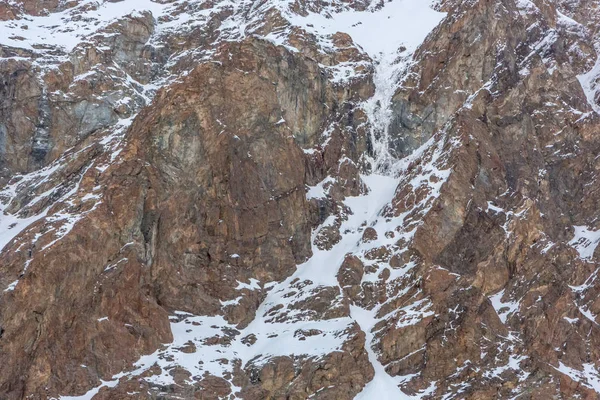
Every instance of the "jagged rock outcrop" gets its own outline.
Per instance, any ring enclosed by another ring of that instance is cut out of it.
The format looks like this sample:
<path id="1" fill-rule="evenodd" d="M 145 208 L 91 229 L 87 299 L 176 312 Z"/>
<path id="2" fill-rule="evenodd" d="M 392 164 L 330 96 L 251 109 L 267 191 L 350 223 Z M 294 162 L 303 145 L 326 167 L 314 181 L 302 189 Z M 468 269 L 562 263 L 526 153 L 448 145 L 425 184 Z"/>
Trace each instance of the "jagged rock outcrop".
<path id="1" fill-rule="evenodd" d="M 0 398 L 189 399 L 382 399 L 595 398 L 600 395 L 598 299 L 600 128 L 599 6 L 596 1 L 446 0 L 432 6 L 411 0 L 386 2 L 163 2 L 126 0 L 121 2 L 49 2 L 9 1 L 0 10 L 0 182 Z"/>

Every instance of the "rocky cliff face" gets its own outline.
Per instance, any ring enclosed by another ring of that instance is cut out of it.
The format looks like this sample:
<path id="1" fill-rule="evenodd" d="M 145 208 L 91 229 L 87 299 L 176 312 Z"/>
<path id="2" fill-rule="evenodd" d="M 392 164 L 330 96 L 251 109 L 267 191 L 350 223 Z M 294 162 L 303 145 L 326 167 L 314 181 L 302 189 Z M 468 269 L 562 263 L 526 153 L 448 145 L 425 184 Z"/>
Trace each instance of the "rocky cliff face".
<path id="1" fill-rule="evenodd" d="M 597 279 L 600 262 L 600 4 L 596 0 L 348 1 L 51 1 L 12 0 L 0 5 L 0 399 L 494 399 L 598 398 L 600 394 L 600 284 Z"/>

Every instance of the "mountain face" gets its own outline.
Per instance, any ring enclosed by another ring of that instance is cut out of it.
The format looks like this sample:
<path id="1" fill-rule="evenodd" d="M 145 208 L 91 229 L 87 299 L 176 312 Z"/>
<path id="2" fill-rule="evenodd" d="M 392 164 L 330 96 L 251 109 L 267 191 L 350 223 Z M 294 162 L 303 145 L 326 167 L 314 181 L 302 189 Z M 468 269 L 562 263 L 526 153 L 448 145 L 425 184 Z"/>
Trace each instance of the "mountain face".
<path id="1" fill-rule="evenodd" d="M 7 0 L 0 5 L 0 399 L 292 399 L 361 400 L 418 399 L 600 399 L 600 65 L 600 2 L 596 0 L 318 0 Z"/>

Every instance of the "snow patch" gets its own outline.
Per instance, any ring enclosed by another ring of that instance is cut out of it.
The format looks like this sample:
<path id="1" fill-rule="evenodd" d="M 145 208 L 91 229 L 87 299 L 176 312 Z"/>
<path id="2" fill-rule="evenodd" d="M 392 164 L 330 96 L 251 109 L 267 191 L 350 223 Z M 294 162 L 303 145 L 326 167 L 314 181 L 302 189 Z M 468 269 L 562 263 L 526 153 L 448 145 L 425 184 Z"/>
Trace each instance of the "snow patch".
<path id="1" fill-rule="evenodd" d="M 579 254 L 580 258 L 590 261 L 592 260 L 595 250 L 600 242 L 600 229 L 595 231 L 590 229 L 585 226 L 574 226 L 574 236 L 572 240 L 567 243 L 576 249 Z"/>
<path id="2" fill-rule="evenodd" d="M 578 382 L 584 386 L 597 392 L 600 393 L 600 374 L 594 364 L 586 363 L 582 365 L 582 370 L 578 370 L 574 368 L 570 367 L 566 365 L 560 360 L 558 368 L 553 366 L 553 368 L 563 374 L 568 376 L 576 382 Z"/>
<path id="3" fill-rule="evenodd" d="M 600 115 L 600 105 L 596 100 L 600 101 L 600 42 L 598 42 L 595 47 L 598 57 L 593 67 L 587 72 L 577 76 L 586 97 L 588 103 L 594 112 Z"/>
<path id="4" fill-rule="evenodd" d="M 520 302 L 518 301 L 508 301 L 506 302 L 502 301 L 505 291 L 503 288 L 501 291 L 491 296 L 488 296 L 496 312 L 503 324 L 505 324 L 509 316 L 514 312 L 519 310 Z"/>

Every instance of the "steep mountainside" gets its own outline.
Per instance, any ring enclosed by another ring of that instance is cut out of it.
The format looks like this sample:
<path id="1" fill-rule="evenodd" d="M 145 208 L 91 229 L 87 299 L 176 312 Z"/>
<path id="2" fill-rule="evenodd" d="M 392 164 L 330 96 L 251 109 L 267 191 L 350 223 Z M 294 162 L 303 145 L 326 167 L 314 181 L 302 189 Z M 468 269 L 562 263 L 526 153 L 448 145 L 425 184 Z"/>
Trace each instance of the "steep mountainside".
<path id="1" fill-rule="evenodd" d="M 409 399 L 600 399 L 600 1 L 594 0 L 263 0 L 7 0 L 0 5 L 0 399 L 285 399 L 366 400 Z"/>

